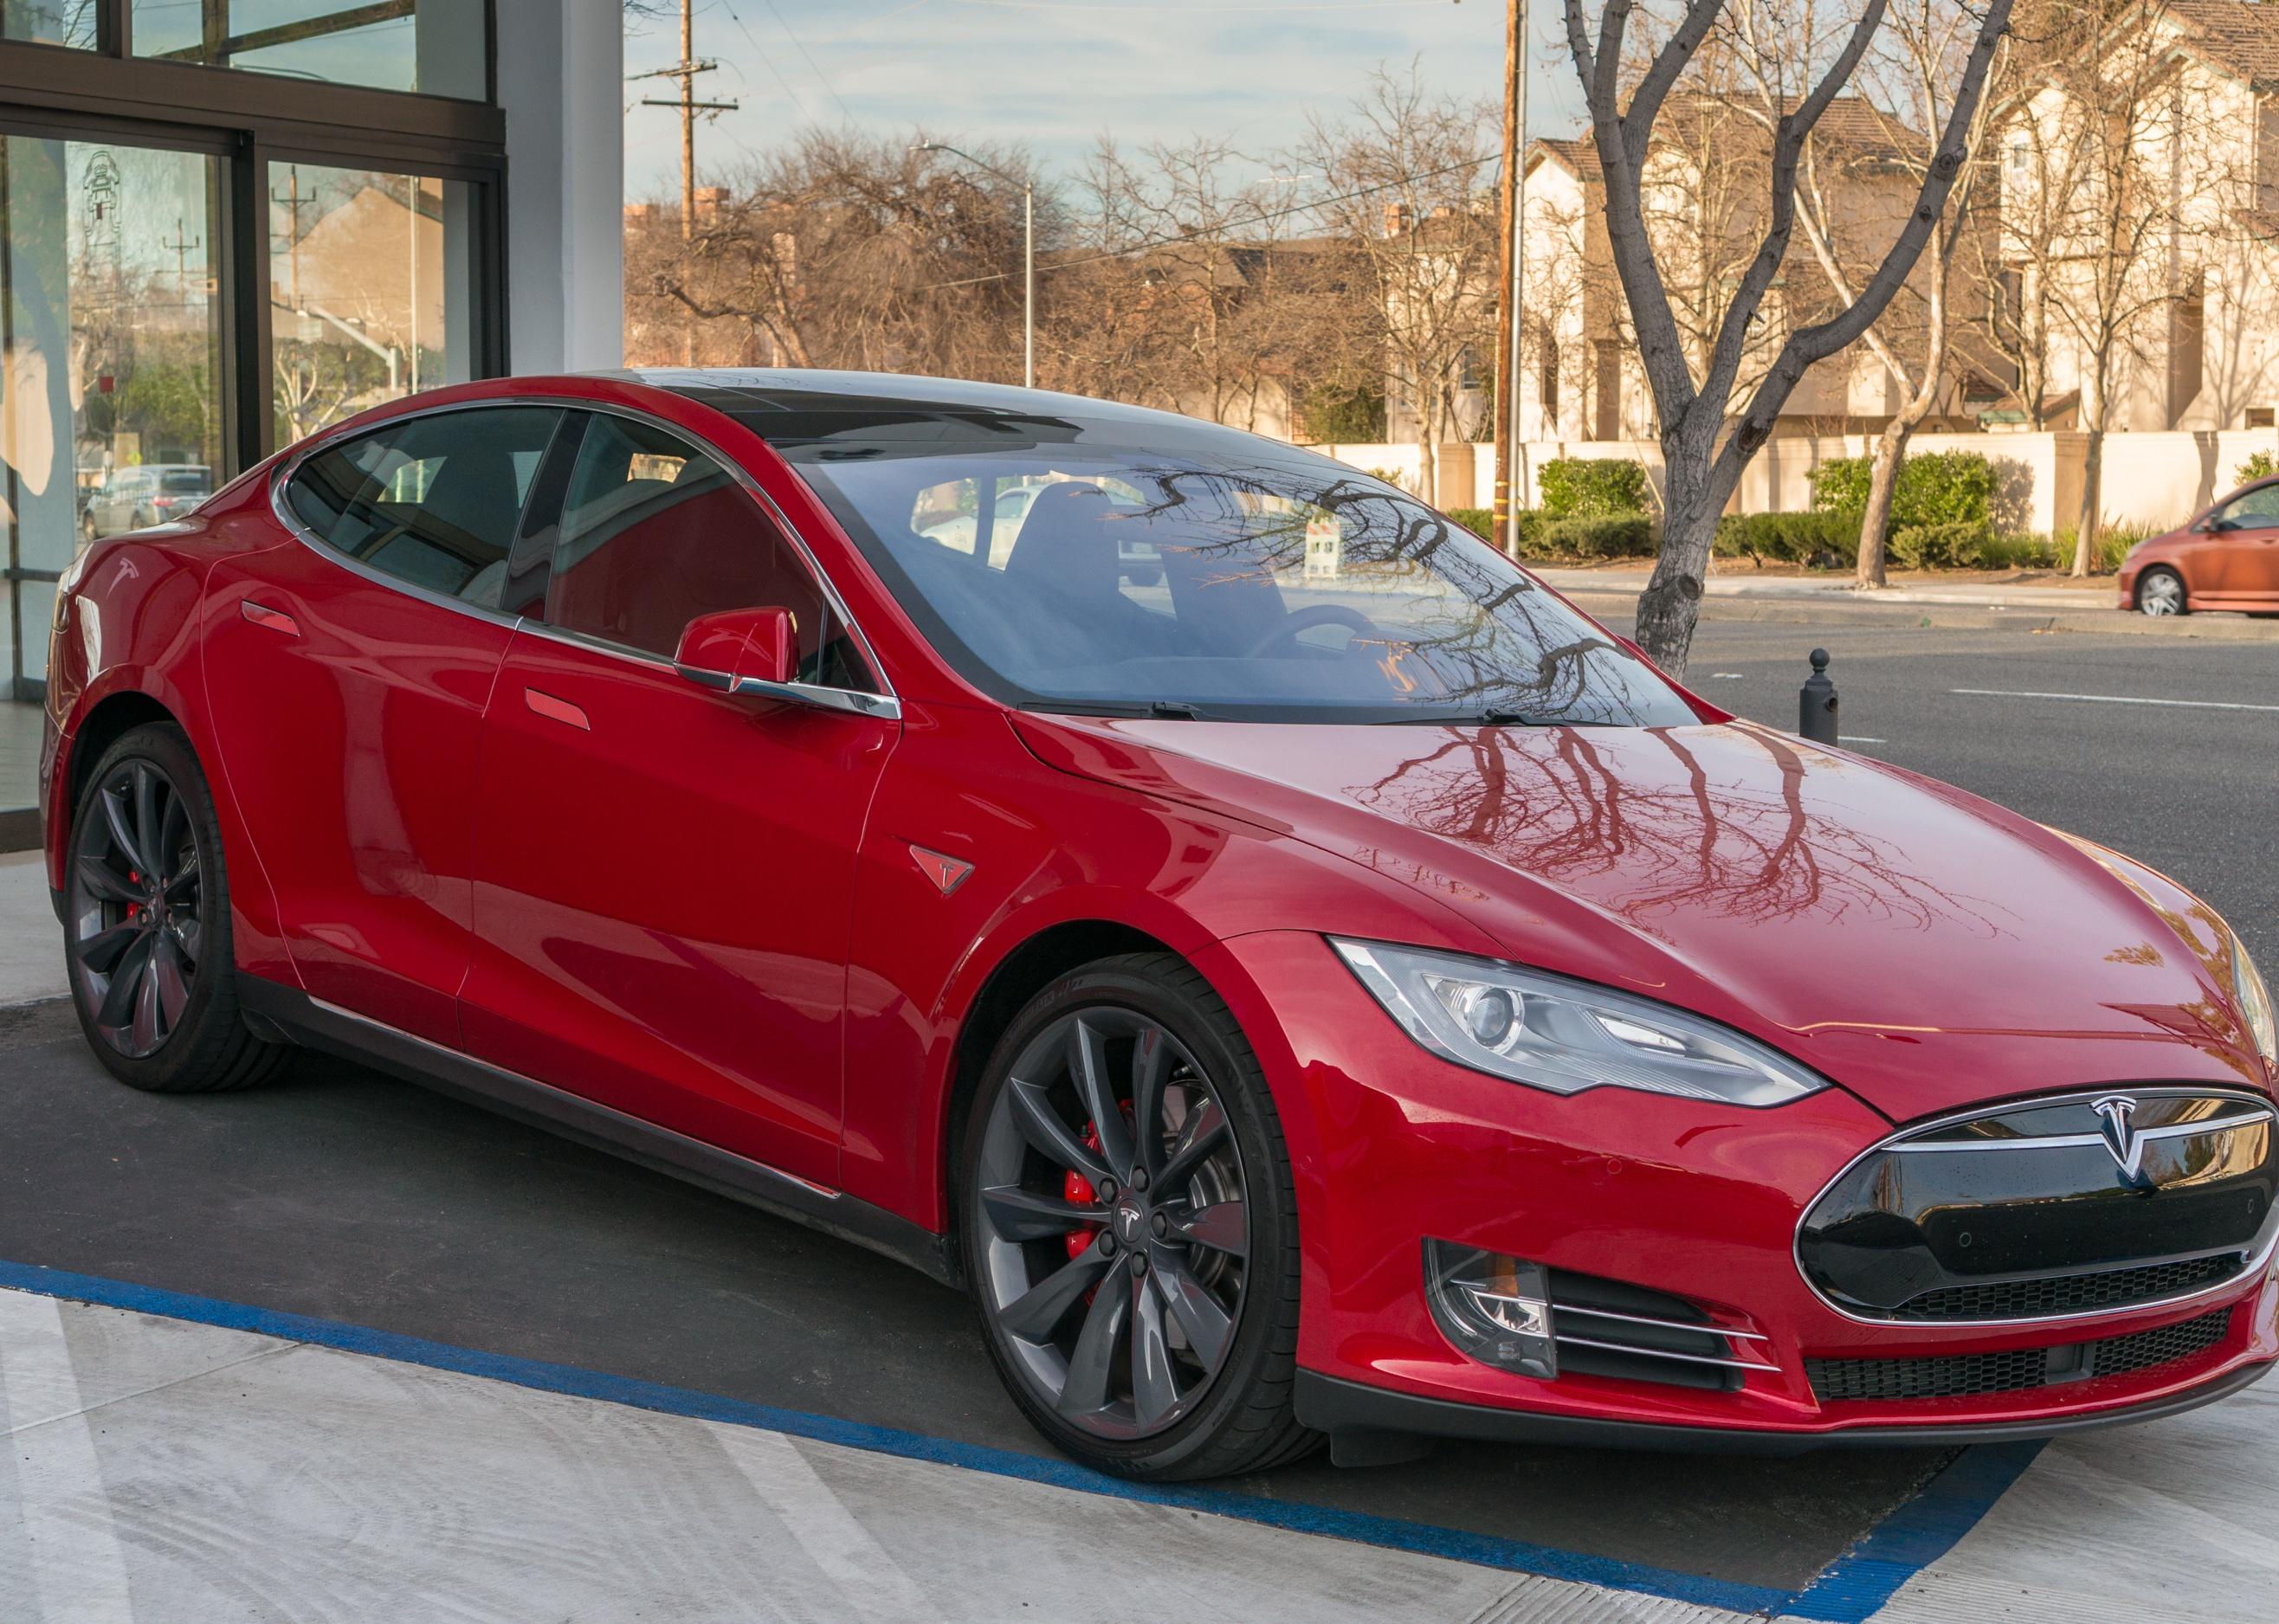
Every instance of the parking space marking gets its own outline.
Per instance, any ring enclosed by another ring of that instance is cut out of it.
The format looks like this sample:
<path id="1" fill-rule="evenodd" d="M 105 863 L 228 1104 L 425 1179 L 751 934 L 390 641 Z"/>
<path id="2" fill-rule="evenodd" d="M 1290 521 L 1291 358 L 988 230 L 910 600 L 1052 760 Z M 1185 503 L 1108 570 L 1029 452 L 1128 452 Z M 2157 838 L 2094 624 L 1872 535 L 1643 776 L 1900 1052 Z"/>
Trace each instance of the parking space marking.
<path id="1" fill-rule="evenodd" d="M 2030 691 L 2006 691 L 1954 688 L 1948 692 L 1961 695 L 2019 698 L 2177 708 L 2279 713 L 2279 704 L 2180 700 L 2130 696 L 2118 696 Z"/>
<path id="2" fill-rule="evenodd" d="M 968 1469 L 1101 1496 L 1186 1510 L 1736 1613 L 1862 1624 L 1916 1573 L 1946 1551 L 1989 1509 L 2039 1446 L 1980 1446 L 1964 1453 L 1799 1591 L 1742 1582 L 1445 1527 L 1194 1485 L 1139 1482 L 1107 1476 L 1055 1456 L 1038 1456 L 761 1404 L 572 1367 L 438 1343 L 405 1335 L 37 1266 L 0 1260 L 0 1289 L 211 1325 L 500 1382 L 517 1386 Z M 823 1542 L 836 1536 L 819 1522 L 807 1530 Z M 107 1615 L 83 1611 L 70 1614 L 74 1623 Z"/>

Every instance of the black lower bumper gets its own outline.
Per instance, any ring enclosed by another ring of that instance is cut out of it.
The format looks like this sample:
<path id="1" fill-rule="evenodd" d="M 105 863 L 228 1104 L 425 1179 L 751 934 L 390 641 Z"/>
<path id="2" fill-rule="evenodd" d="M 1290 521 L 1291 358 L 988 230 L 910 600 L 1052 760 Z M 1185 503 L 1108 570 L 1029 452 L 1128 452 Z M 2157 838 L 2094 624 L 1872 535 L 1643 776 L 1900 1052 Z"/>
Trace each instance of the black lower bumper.
<path id="1" fill-rule="evenodd" d="M 1396 1392 L 1301 1369 L 1296 1374 L 1295 1405 L 1300 1421 L 1331 1436 L 1333 1459 L 1342 1465 L 1364 1465 L 1414 1457 L 1421 1439 L 1439 1438 L 1698 1453 L 1799 1454 L 1828 1448 L 1940 1448 L 2039 1439 L 2089 1429 L 2161 1419 L 2191 1410 L 2237 1392 L 2267 1375 L 2274 1367 L 2267 1361 L 2236 1368 L 2183 1392 L 2148 1402 L 2072 1415 L 2010 1422 L 1864 1427 L 1812 1432 L 1788 1432 L 1615 1421 L 1469 1405 Z"/>

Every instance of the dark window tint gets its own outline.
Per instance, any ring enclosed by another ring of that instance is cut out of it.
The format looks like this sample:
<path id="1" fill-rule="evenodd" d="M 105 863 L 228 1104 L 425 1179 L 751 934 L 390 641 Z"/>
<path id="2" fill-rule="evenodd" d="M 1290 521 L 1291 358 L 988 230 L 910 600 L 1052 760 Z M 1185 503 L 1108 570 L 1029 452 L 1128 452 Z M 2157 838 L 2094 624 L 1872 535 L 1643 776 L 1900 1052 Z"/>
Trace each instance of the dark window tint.
<path id="1" fill-rule="evenodd" d="M 546 619 L 559 628 L 670 658 L 689 622 L 704 615 L 737 609 L 782 607 L 796 620 L 802 680 L 868 690 L 871 685 L 829 616 L 816 578 L 770 517 L 716 461 L 666 431 L 636 420 L 597 414 L 589 418 L 564 498 L 546 608 Z"/>
<path id="2" fill-rule="evenodd" d="M 363 563 L 419 586 L 487 609 L 497 609 L 507 558 L 525 500 L 561 414 L 553 408 L 517 407 L 443 412 L 406 419 L 311 456 L 295 474 L 287 494 L 293 513 L 325 543 Z"/>
<path id="3" fill-rule="evenodd" d="M 211 489 L 210 473 L 204 469 L 169 471 L 162 476 L 162 489 L 171 493 L 205 494 Z"/>

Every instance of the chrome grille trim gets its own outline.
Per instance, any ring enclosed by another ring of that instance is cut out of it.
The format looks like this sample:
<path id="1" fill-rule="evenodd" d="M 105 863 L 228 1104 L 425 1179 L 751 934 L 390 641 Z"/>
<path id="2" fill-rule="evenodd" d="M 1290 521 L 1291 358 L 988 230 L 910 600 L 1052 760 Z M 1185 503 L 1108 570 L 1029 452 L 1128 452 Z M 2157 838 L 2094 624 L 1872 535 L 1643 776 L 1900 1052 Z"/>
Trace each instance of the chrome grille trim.
<path id="1" fill-rule="evenodd" d="M 1635 1358 L 1669 1360 L 1739 1370 L 1755 1370 L 1778 1373 L 1778 1366 L 1739 1359 L 1689 1354 L 1635 1344 L 1570 1336 L 1555 1330 L 1557 1309 L 1554 1308 L 1554 1341 L 1562 1346 L 1580 1346 L 1616 1352 Z M 1684 1327 L 1688 1330 L 1712 1336 L 1723 1336 L 1723 1330 L 1712 1326 L 1699 1325 Z"/>
<path id="2" fill-rule="evenodd" d="M 1992 1100 L 1905 1127 L 1853 1155 L 1801 1206 L 1792 1235 L 1792 1263 L 1813 1299 L 1847 1322 L 1907 1332 L 2043 1327 L 2155 1312 L 2214 1298 L 2260 1279 L 2279 1254 L 2279 1232 L 2229 1278 L 2190 1292 L 2130 1304 L 2049 1315 L 1988 1319 L 1906 1321 L 1853 1313 L 1822 1291 L 1805 1266 L 1802 1249 L 1805 1222 L 1830 1191 L 1861 1163 L 1876 1155 L 1903 1151 L 1905 1145 L 1940 1129 L 1994 1115 L 2093 1101 L 2118 1092 L 2137 1096 L 2183 1096 L 2230 1102 L 2247 1109 L 2203 1122 L 2168 1124 L 2138 1131 L 2141 1138 L 2187 1137 L 2279 1122 L 2279 1115 L 2263 1097 L 2218 1085 L 2150 1082 L 2115 1084 L 2045 1096 Z M 2096 1134 L 1976 1142 L 1947 1141 L 1914 1146 L 1918 1150 L 2033 1150 L 2075 1144 L 2103 1145 L 2106 1141 Z"/>

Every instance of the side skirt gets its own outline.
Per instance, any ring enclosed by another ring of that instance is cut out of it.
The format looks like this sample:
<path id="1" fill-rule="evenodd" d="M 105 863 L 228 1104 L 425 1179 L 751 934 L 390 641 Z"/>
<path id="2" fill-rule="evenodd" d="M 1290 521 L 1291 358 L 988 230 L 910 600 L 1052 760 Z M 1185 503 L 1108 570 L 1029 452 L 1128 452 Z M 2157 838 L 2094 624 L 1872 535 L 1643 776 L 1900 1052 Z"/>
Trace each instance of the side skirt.
<path id="1" fill-rule="evenodd" d="M 257 1033 L 352 1059 L 404 1080 L 585 1144 L 888 1256 L 948 1285 L 963 1288 L 945 1237 L 865 1201 L 822 1186 L 310 997 L 299 990 L 241 973 L 236 980 L 241 1007 Z"/>

